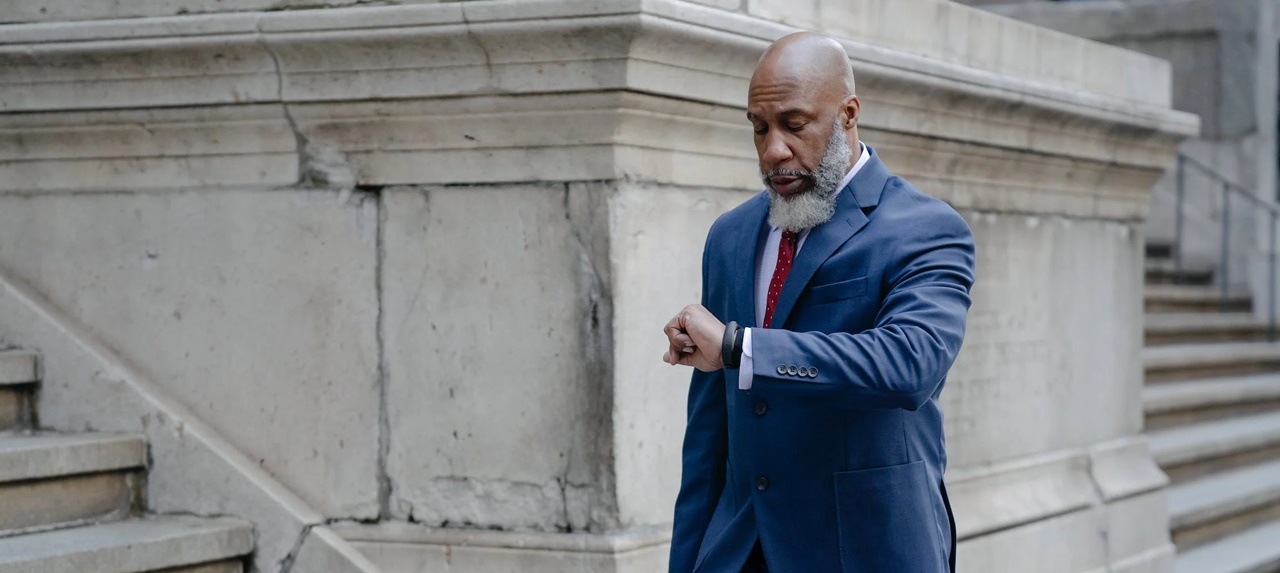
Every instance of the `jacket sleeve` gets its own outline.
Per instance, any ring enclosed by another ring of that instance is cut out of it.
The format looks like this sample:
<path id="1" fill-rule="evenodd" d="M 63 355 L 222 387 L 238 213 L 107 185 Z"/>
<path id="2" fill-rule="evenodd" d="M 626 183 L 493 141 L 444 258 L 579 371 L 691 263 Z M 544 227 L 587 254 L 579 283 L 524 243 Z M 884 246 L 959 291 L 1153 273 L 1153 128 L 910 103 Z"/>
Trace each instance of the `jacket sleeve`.
<path id="1" fill-rule="evenodd" d="M 725 483 L 728 437 L 724 371 L 704 372 L 694 370 L 688 394 L 687 425 L 683 444 L 681 484 L 675 507 L 669 566 L 669 573 L 692 573 L 707 528 Z M 703 288 L 702 303 L 705 307 L 708 302 L 707 264 L 710 236 L 703 255 Z"/>
<path id="2" fill-rule="evenodd" d="M 894 240 L 883 277 L 887 291 L 872 328 L 859 333 L 794 332 L 775 329 L 753 329 L 753 373 L 756 382 L 827 385 L 861 407 L 918 409 L 936 393 L 960 350 L 975 272 L 974 242 L 969 226 L 949 206 L 918 218 Z M 816 376 L 801 377 L 784 373 L 788 366 L 817 370 Z"/>

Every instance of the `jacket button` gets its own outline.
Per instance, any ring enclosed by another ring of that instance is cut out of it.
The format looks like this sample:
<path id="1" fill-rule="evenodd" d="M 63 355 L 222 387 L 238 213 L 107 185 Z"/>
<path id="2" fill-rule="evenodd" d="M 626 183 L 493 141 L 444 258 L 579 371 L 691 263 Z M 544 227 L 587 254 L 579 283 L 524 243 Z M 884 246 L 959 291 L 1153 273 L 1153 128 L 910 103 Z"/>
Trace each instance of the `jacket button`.
<path id="1" fill-rule="evenodd" d="M 768 489 L 769 485 L 769 480 L 763 476 L 759 476 L 756 481 L 756 488 L 760 491 L 764 491 Z"/>
<path id="2" fill-rule="evenodd" d="M 763 401 L 757 401 L 754 406 L 754 413 L 758 416 L 764 416 L 768 410 L 768 406 L 766 402 L 762 400 Z"/>
<path id="3" fill-rule="evenodd" d="M 777 372 L 779 375 L 783 375 L 787 374 L 787 369 L 786 365 L 779 365 L 777 368 Z"/>
<path id="4" fill-rule="evenodd" d="M 818 374 L 818 369 L 815 367 L 812 367 L 808 368 L 808 376 L 812 378 L 816 378 Z"/>
<path id="5" fill-rule="evenodd" d="M 797 375 L 798 370 L 796 366 L 795 365 L 791 365 L 787 367 L 787 374 L 794 376 Z"/>

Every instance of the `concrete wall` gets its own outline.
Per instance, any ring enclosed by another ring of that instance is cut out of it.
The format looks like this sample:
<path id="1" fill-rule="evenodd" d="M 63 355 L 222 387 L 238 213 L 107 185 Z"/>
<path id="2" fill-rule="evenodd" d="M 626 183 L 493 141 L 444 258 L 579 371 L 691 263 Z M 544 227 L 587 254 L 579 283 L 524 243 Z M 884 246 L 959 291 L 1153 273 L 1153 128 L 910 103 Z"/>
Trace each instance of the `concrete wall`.
<path id="1" fill-rule="evenodd" d="M 979 241 L 979 272 L 969 336 L 943 397 L 964 571 L 1014 571 L 1049 562 L 1058 570 L 1167 570 L 1171 553 L 1162 501 L 1164 480 L 1139 437 L 1140 229 L 1151 187 L 1197 122 L 1170 109 L 1170 67 L 1159 60 L 935 0 L 791 3 L 769 0 L 472 2 L 295 10 L 248 1 L 215 3 L 21 3 L 0 38 L 0 339 L 41 350 L 49 367 L 40 405 L 51 428 L 146 432 L 153 446 L 148 502 L 157 510 L 241 514 L 259 523 L 258 568 L 275 571 L 297 547 L 358 567 L 352 547 L 389 571 L 662 570 L 679 465 L 689 371 L 661 364 L 663 320 L 698 295 L 700 247 L 714 217 L 758 191 L 756 159 L 742 111 L 752 66 L 769 41 L 802 26 L 844 37 L 864 101 L 863 135 L 894 171 L 961 210 Z"/>

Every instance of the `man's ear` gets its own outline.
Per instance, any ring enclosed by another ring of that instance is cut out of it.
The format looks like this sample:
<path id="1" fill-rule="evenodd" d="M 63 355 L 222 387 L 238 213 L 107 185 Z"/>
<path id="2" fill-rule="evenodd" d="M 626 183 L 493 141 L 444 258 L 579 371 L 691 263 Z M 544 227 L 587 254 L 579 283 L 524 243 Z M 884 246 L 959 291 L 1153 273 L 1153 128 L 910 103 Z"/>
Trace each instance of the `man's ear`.
<path id="1" fill-rule="evenodd" d="M 842 108 L 845 116 L 843 127 L 847 130 L 856 126 L 859 118 L 860 110 L 860 101 L 856 95 L 851 95 L 845 101 Z"/>

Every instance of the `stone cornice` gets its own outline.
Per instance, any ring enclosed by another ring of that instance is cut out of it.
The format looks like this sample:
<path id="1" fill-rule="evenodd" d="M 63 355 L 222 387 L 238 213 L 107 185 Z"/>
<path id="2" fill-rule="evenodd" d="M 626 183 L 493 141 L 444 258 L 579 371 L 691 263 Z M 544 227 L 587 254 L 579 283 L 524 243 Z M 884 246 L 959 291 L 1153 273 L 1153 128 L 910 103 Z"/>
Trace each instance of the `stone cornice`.
<path id="1" fill-rule="evenodd" d="M 0 106 L 7 112 L 278 102 L 341 101 L 469 94 L 547 93 L 584 90 L 627 89 L 734 106 L 743 105 L 745 84 L 758 53 L 768 41 L 794 28 L 761 18 L 675 0 L 632 0 L 541 2 L 501 0 L 423 5 L 277 12 L 253 12 L 181 17 L 2 26 L 0 32 Z M 974 58 L 929 58 L 930 46 L 904 43 L 894 47 L 846 41 L 855 69 L 866 78 L 910 83 L 927 89 L 1010 102 L 1166 131 L 1189 133 L 1195 129 L 1194 118 L 1167 109 L 1168 66 L 1159 60 L 1034 28 L 998 30 L 991 41 L 1004 41 L 1001 34 L 1022 34 L 1038 57 L 1055 56 L 1054 70 L 1011 59 L 985 64 Z"/>
<path id="2" fill-rule="evenodd" d="M 754 151 L 741 111 L 754 62 L 769 40 L 794 29 L 769 20 L 676 0 L 521 2 L 504 0 L 389 7 L 219 14 L 207 16 L 0 26 L 0 192 L 25 192 L 317 184 L 311 173 L 335 162 L 340 176 L 318 184 L 439 184 L 624 179 L 703 187 L 756 188 Z M 1167 85 L 1168 67 L 1149 58 L 1081 41 L 1062 53 L 1064 70 L 1093 54 L 1113 58 L 1090 63 L 1099 72 L 1150 74 L 1083 83 L 1080 89 L 1014 67 L 1006 74 L 897 49 L 846 40 L 863 98 L 862 137 L 898 161 L 898 170 L 960 208 L 1126 219 L 1142 218 L 1147 190 L 1165 168 L 1175 143 L 1197 131 L 1197 118 L 1164 106 L 1161 93 L 1138 80 Z"/>

